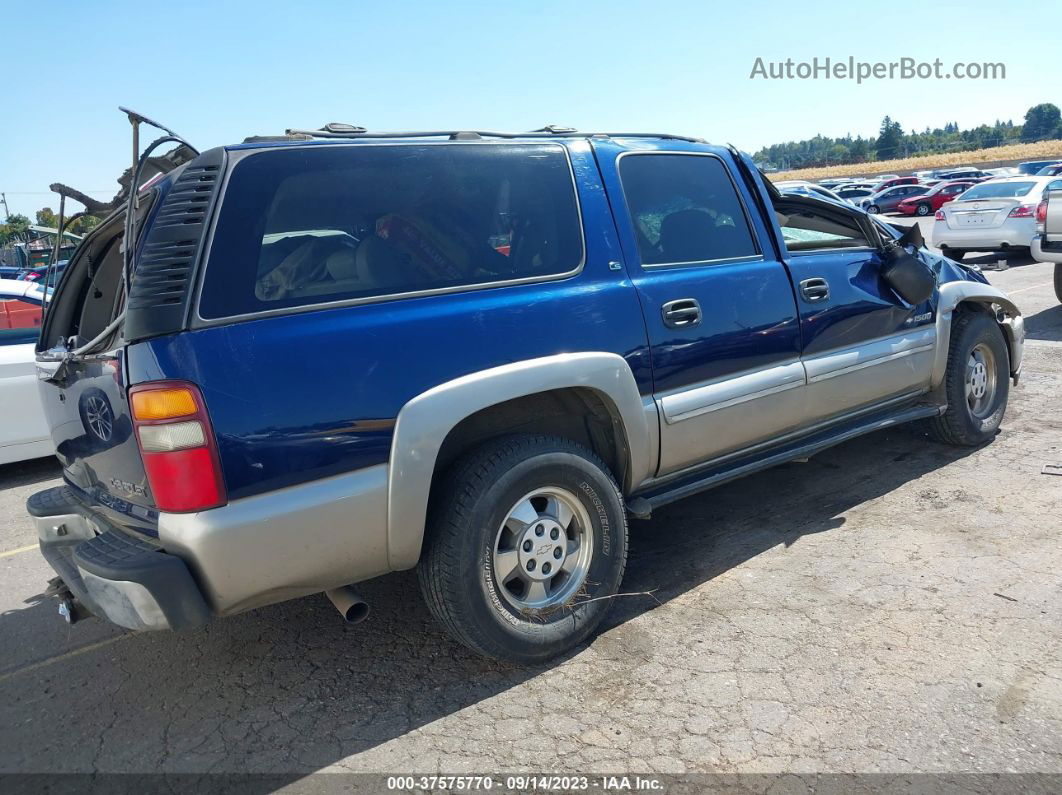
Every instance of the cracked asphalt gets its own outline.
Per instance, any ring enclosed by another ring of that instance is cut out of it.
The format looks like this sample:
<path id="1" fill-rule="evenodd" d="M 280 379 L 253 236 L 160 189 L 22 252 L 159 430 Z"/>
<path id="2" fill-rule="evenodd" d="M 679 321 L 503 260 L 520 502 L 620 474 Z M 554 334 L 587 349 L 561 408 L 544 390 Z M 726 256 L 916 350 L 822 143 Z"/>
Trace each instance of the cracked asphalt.
<path id="1" fill-rule="evenodd" d="M 261 772 L 298 776 L 314 772 L 455 773 L 509 772 L 1062 772 L 1062 477 L 1040 474 L 1044 463 L 1062 463 L 1062 310 L 1051 290 L 1051 266 L 1018 261 L 989 279 L 1011 293 L 1025 313 L 1029 337 L 1024 374 L 996 441 L 978 450 L 957 450 L 930 442 L 916 428 L 884 431 L 681 502 L 633 524 L 626 592 L 654 591 L 655 597 L 621 597 L 595 640 L 555 664 L 524 670 L 479 659 L 450 640 L 431 622 L 410 572 L 375 580 L 359 588 L 374 608 L 364 624 L 347 628 L 323 595 L 306 598 L 224 620 L 191 634 L 128 633 L 93 619 L 68 628 L 41 594 L 50 571 L 36 550 L 34 531 L 21 506 L 30 493 L 58 482 L 57 465 L 42 460 L 0 468 L 0 772 Z"/>

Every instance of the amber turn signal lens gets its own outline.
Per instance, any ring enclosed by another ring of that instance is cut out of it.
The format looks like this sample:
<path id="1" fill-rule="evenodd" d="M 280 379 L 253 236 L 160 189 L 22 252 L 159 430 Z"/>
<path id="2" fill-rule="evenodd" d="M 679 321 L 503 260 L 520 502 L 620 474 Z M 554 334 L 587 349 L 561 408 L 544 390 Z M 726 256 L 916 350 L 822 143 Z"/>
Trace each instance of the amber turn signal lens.
<path id="1" fill-rule="evenodd" d="M 134 418 L 139 421 L 163 420 L 191 415 L 197 413 L 197 405 L 191 390 L 184 388 L 165 388 L 140 391 L 132 393 L 132 410 Z"/>

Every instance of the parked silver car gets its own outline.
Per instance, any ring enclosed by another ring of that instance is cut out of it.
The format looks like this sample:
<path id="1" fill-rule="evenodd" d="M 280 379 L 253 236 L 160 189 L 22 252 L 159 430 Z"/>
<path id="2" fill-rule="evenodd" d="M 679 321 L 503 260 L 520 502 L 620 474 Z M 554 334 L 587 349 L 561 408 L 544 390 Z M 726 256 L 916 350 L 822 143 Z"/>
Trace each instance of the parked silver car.
<path id="1" fill-rule="evenodd" d="M 1020 176 L 991 180 L 973 187 L 936 212 L 931 242 L 949 257 L 960 259 L 967 253 L 973 251 L 1007 251 L 1015 249 L 1029 249 L 1036 234 L 1036 210 L 1046 191 L 1062 189 L 1062 178 Z"/>
<path id="2" fill-rule="evenodd" d="M 912 185 L 908 184 L 890 187 L 861 200 L 859 206 L 872 214 L 876 214 L 897 211 L 897 207 L 901 201 L 928 192 L 929 188 L 923 185 Z"/>

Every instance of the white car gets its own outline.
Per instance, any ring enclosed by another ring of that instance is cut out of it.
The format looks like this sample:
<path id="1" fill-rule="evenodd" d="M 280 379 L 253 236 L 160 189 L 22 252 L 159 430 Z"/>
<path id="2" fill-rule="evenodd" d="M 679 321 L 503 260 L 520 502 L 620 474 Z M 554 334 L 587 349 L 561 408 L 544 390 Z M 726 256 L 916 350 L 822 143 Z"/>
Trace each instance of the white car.
<path id="1" fill-rule="evenodd" d="M 937 211 L 931 237 L 932 244 L 941 249 L 945 255 L 957 259 L 972 251 L 1005 251 L 1015 249 L 1029 249 L 1036 232 L 1036 209 L 1046 190 L 1062 189 L 1062 178 L 1020 176 L 994 179 L 974 186 Z"/>
<path id="2" fill-rule="evenodd" d="M 0 406 L 4 407 L 0 419 L 0 464 L 47 456 L 55 452 L 38 389 L 34 348 L 39 335 L 43 305 L 47 297 L 43 286 L 34 282 L 0 278 Z"/>
<path id="3" fill-rule="evenodd" d="M 809 183 L 799 183 L 795 182 L 779 183 L 776 185 L 781 193 L 808 196 L 815 198 L 822 198 L 841 203 L 851 203 L 837 195 L 835 192 L 822 186 Z"/>

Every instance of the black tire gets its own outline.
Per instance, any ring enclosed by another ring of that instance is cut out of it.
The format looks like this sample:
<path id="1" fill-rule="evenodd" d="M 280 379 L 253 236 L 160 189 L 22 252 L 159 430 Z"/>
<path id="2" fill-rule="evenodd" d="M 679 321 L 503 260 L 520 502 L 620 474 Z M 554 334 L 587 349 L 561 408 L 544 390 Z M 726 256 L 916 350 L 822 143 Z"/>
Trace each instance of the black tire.
<path id="1" fill-rule="evenodd" d="M 967 311 L 955 314 L 952 327 L 944 389 L 948 407 L 944 414 L 929 421 L 930 434 L 938 441 L 957 446 L 977 446 L 991 439 L 996 433 L 1003 419 L 1009 394 L 1010 365 L 1007 346 L 999 326 L 991 316 L 980 312 Z M 976 349 L 986 349 L 991 352 L 992 360 L 985 373 L 993 382 L 990 400 L 986 395 L 984 406 L 976 412 L 970 404 L 967 393 L 967 379 L 968 363 Z"/>
<path id="2" fill-rule="evenodd" d="M 872 204 L 867 207 L 867 212 L 871 214 L 880 214 L 880 208 L 877 204 Z"/>
<path id="3" fill-rule="evenodd" d="M 961 262 L 967 253 L 965 250 L 946 247 L 942 247 L 941 251 L 944 256 L 954 260 Z"/>
<path id="4" fill-rule="evenodd" d="M 1062 263 L 1054 265 L 1054 289 L 1057 299 L 1062 303 Z"/>
<path id="5" fill-rule="evenodd" d="M 627 521 L 622 494 L 605 465 L 592 452 L 567 439 L 540 435 L 513 435 L 490 442 L 460 458 L 434 490 L 424 548 L 418 568 L 422 594 L 431 612 L 455 639 L 484 656 L 524 664 L 540 663 L 578 645 L 594 631 L 609 609 L 623 577 L 627 551 Z M 496 582 L 493 559 L 501 530 L 512 510 L 537 489 L 560 489 L 581 506 L 592 540 L 584 583 L 563 605 L 552 605 L 546 610 L 520 610 L 509 602 L 513 594 L 504 582 Z"/>
<path id="6" fill-rule="evenodd" d="M 931 205 L 927 203 L 923 202 L 917 205 L 916 211 L 916 215 L 923 217 L 927 216 L 931 213 L 932 209 Z"/>

